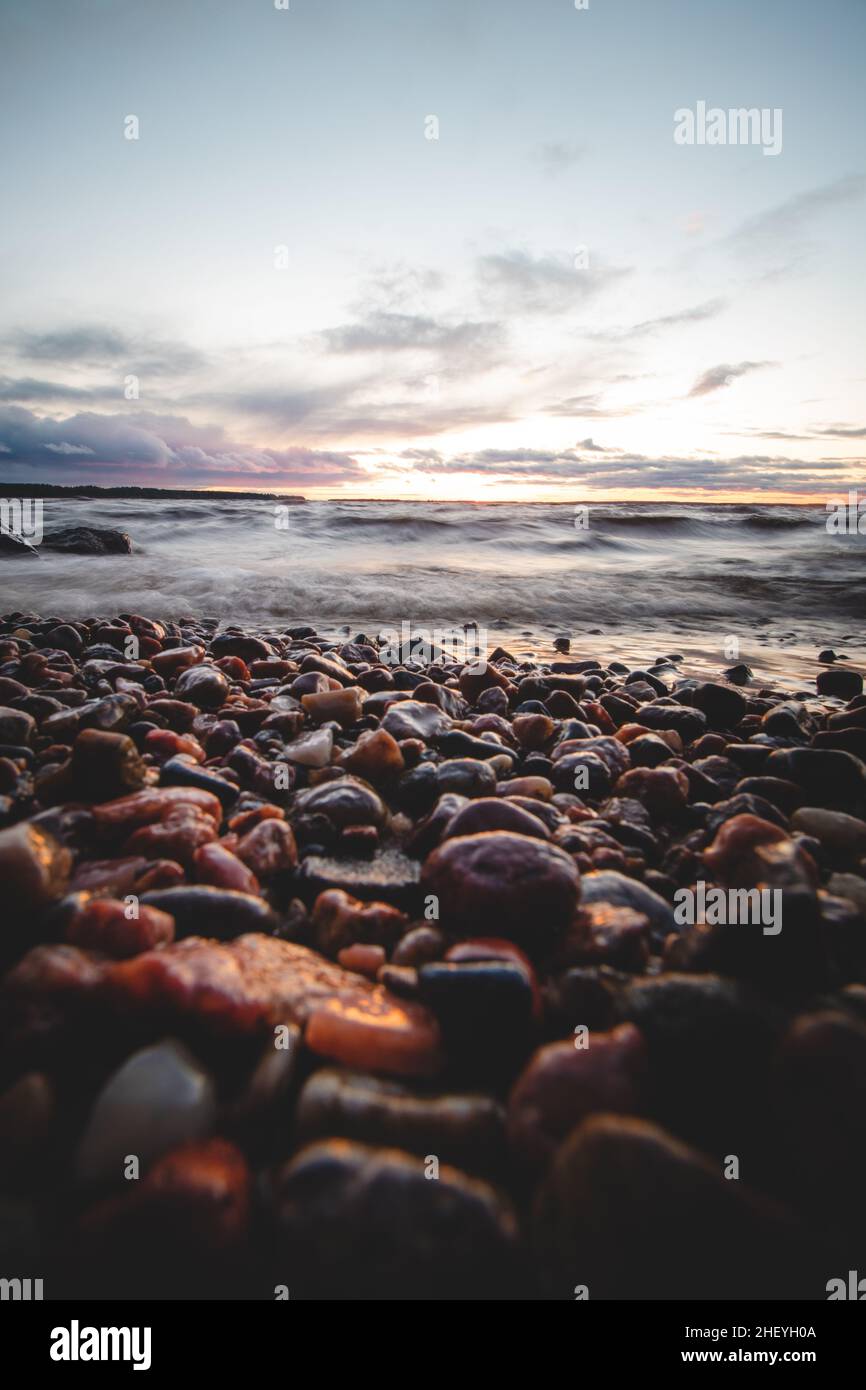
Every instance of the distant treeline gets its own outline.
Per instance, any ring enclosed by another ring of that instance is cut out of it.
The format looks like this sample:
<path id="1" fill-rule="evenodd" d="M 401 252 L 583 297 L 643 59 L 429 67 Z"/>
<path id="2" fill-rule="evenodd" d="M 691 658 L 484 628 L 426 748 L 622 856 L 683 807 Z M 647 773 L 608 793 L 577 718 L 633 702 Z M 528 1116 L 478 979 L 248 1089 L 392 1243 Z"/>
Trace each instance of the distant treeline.
<path id="1" fill-rule="evenodd" d="M 228 500 L 257 500 L 298 503 L 306 501 L 305 497 L 298 495 L 243 491 L 150 488 L 129 486 L 115 487 L 105 487 L 93 485 L 65 485 L 26 483 L 0 483 L 0 496 L 33 498 L 52 497 L 94 499 L 103 498 L 143 499 L 213 500 L 217 498 Z"/>

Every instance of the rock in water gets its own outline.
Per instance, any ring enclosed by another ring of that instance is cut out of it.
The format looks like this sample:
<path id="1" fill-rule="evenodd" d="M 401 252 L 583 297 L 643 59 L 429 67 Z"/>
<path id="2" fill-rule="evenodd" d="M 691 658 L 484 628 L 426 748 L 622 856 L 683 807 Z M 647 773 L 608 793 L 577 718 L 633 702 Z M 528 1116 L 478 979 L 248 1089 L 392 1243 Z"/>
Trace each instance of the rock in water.
<path id="1" fill-rule="evenodd" d="M 42 543 L 45 549 L 88 555 L 127 554 L 132 553 L 132 541 L 127 533 L 116 529 L 88 526 L 74 526 L 70 525 L 59 528 L 46 534 Z"/>

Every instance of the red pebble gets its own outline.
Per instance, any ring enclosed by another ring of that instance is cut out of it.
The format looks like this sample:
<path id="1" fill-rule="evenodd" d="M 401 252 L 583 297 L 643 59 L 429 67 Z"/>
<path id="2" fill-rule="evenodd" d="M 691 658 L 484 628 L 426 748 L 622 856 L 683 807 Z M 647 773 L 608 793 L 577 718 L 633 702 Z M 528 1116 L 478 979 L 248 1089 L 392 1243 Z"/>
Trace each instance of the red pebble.
<path id="1" fill-rule="evenodd" d="M 197 882 L 260 896 L 261 890 L 255 874 L 234 854 L 218 842 L 211 842 L 201 845 L 194 853 L 194 874 Z"/>
<path id="2" fill-rule="evenodd" d="M 238 858 L 257 875 L 265 879 L 278 872 L 294 868 L 298 859 L 297 848 L 293 831 L 285 821 L 277 819 L 265 819 L 252 827 L 239 841 L 237 847 Z"/>
<path id="3" fill-rule="evenodd" d="M 162 821 L 142 826 L 134 832 L 124 844 L 123 851 L 130 854 L 140 854 L 149 859 L 170 858 L 188 868 L 192 867 L 196 850 L 201 846 L 217 839 L 217 830 L 212 820 L 191 808 L 179 807 Z"/>
<path id="4" fill-rule="evenodd" d="M 356 943 L 339 951 L 337 957 L 338 964 L 346 970 L 352 971 L 371 979 L 375 979 L 379 970 L 386 962 L 386 953 L 382 946 L 368 944 Z"/>
<path id="5" fill-rule="evenodd" d="M 114 959 L 126 959 L 174 939 L 175 925 L 171 915 L 159 909 L 135 902 L 127 904 L 114 899 L 96 899 L 85 905 L 74 917 L 68 927 L 66 935 L 69 943 L 82 948 L 97 950 Z"/>
<path id="6" fill-rule="evenodd" d="M 197 763 L 204 763 L 206 755 L 196 738 L 190 734 L 180 734 L 168 729 L 156 729 L 150 731 L 145 738 L 145 752 L 150 753 L 161 759 L 167 759 L 179 754 L 185 754 Z"/>

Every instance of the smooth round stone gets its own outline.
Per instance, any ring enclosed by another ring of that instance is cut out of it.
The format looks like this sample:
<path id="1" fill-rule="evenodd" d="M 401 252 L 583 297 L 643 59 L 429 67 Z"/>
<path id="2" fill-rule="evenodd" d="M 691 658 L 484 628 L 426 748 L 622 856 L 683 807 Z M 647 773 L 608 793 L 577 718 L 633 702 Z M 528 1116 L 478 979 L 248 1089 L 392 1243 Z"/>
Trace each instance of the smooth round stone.
<path id="1" fill-rule="evenodd" d="M 778 1172 L 785 1197 L 804 1210 L 819 1231 L 833 1231 L 855 1260 L 866 1235 L 866 1213 L 862 1199 L 863 1170 L 866 1163 L 866 1128 L 861 1121 L 866 1110 L 866 1023 L 830 1009 L 802 1014 L 793 1021 L 774 1056 L 769 1086 L 772 1171 Z M 851 1267 L 847 1262 L 834 1276 Z"/>
<path id="2" fill-rule="evenodd" d="M 588 751 L 568 753 L 557 759 L 553 765 L 552 780 L 557 791 L 574 792 L 594 800 L 600 800 L 609 794 L 612 786 L 612 778 L 609 766 L 597 752 Z"/>
<path id="3" fill-rule="evenodd" d="M 77 737 L 69 767 L 70 786 L 81 799 L 89 801 L 105 801 L 142 788 L 146 783 L 148 771 L 133 740 L 125 734 L 85 728 Z"/>
<path id="4" fill-rule="evenodd" d="M 538 750 L 544 748 L 551 740 L 555 732 L 556 726 L 552 718 L 546 714 L 519 714 L 513 721 L 513 732 L 522 747 L 528 750 Z"/>
<path id="5" fill-rule="evenodd" d="M 362 1290 L 366 1299 L 482 1299 L 508 1297 L 515 1289 L 517 1260 L 517 1226 L 512 1208 L 492 1187 L 442 1163 L 435 1178 L 427 1177 L 426 1156 L 414 1156 L 393 1148 L 380 1149 L 337 1138 L 307 1146 L 278 1173 L 274 1185 L 274 1226 L 279 1268 L 295 1298 L 353 1299 L 359 1295 L 358 1251 L 363 1252 Z"/>
<path id="6" fill-rule="evenodd" d="M 392 952 L 391 961 L 394 966 L 416 968 L 431 961 L 441 958 L 445 951 L 445 938 L 438 928 L 431 925 L 416 926 L 402 937 Z"/>
<path id="7" fill-rule="evenodd" d="M 802 703 L 794 701 L 785 701 L 764 714 L 761 721 L 761 730 L 775 738 L 806 742 L 816 730 L 815 722 Z"/>
<path id="8" fill-rule="evenodd" d="M 245 932 L 274 932 L 279 924 L 279 917 L 264 899 L 246 892 L 200 884 L 157 889 L 144 894 L 141 899 L 142 903 L 159 909 L 174 918 L 177 939 L 189 936 L 214 937 L 223 940 L 229 940 Z"/>
<path id="9" fill-rule="evenodd" d="M 859 672 L 841 667 L 834 667 L 833 669 L 820 671 L 816 679 L 816 687 L 819 694 L 837 697 L 844 700 L 849 700 L 863 692 L 863 677 Z"/>
<path id="10" fill-rule="evenodd" d="M 271 659 L 275 654 L 271 646 L 263 639 L 250 635 L 240 633 L 226 632 L 213 638 L 210 645 L 212 655 L 216 659 L 224 657 L 238 657 L 245 662 Z"/>
<path id="11" fill-rule="evenodd" d="M 387 815 L 386 807 L 378 793 L 364 783 L 351 777 L 341 777 L 333 781 L 327 782 L 296 794 L 292 816 L 322 814 L 338 829 L 351 825 L 383 825 Z"/>
<path id="12" fill-rule="evenodd" d="M 758 776 L 745 778 L 735 784 L 734 790 L 735 794 L 752 795 L 763 799 L 779 809 L 785 815 L 789 815 L 803 803 L 803 793 L 795 783 L 779 778 Z"/>
<path id="13" fill-rule="evenodd" d="M 815 805 L 841 809 L 849 812 L 863 803 L 866 798 L 866 768 L 858 758 L 842 750 L 826 748 L 775 749 L 767 760 L 764 770 L 767 775 L 778 777 L 798 783 L 810 798 L 815 797 Z"/>
<path id="14" fill-rule="evenodd" d="M 418 738 L 426 742 L 446 733 L 451 728 L 451 719 L 438 706 L 413 700 L 409 700 L 390 705 L 382 719 L 382 728 L 398 741 L 406 739 Z M 365 703 L 365 708 L 370 702 L 369 698 Z"/>
<path id="15" fill-rule="evenodd" d="M 444 734 L 436 737 L 435 742 L 437 750 L 450 758 L 464 758 L 484 761 L 495 758 L 506 758 L 510 768 L 516 761 L 518 755 L 504 744 L 493 738 L 476 737 L 462 730 L 450 730 Z"/>
<path id="16" fill-rule="evenodd" d="M 732 689 L 730 685 L 713 682 L 700 682 L 690 692 L 690 703 L 705 714 L 710 727 L 724 729 L 733 728 L 740 722 L 747 712 L 747 700 L 738 690 Z"/>
<path id="17" fill-rule="evenodd" d="M 683 740 L 684 744 L 688 744 L 706 732 L 708 722 L 706 714 L 698 709 L 675 704 L 662 704 L 651 703 L 642 705 L 637 711 L 630 711 L 640 724 L 651 730 L 672 729 L 678 733 Z"/>
<path id="18" fill-rule="evenodd" d="M 683 771 L 672 767 L 634 768 L 623 774 L 616 785 L 617 796 L 636 799 L 646 806 L 651 815 L 666 819 L 674 817 L 681 813 L 687 804 L 689 793 L 689 779 Z"/>
<path id="19" fill-rule="evenodd" d="M 501 1159 L 504 1140 L 504 1109 L 494 1098 L 481 1094 L 435 1093 L 419 1095 L 403 1083 L 370 1075 L 324 1067 L 313 1074 L 305 1084 L 298 1099 L 295 1121 L 299 1140 L 303 1143 L 322 1138 L 340 1137 L 384 1148 L 398 1147 L 423 1156 L 434 1152 L 442 1162 L 490 1169 Z"/>
<path id="20" fill-rule="evenodd" d="M 160 785 L 194 787 L 211 793 L 216 796 L 224 809 L 229 810 L 238 799 L 239 791 L 236 785 L 194 763 L 187 761 L 180 755 L 167 760 L 160 770 Z"/>
<path id="21" fill-rule="evenodd" d="M 755 1195 L 744 1182 L 725 1180 L 722 1163 L 684 1145 L 657 1126 L 630 1116 L 596 1115 L 587 1119 L 562 1145 L 542 1185 L 534 1211 L 533 1244 L 542 1297 L 570 1299 L 576 1282 L 587 1287 L 590 1299 L 633 1299 L 694 1300 L 823 1298 L 828 1256 L 777 1205 Z"/>
<path id="22" fill-rule="evenodd" d="M 470 803 L 467 797 L 453 793 L 446 793 L 438 798 L 435 805 L 422 820 L 417 823 L 406 844 L 407 851 L 419 859 L 425 858 L 428 853 L 439 844 L 445 832 L 456 814 Z"/>
<path id="23" fill-rule="evenodd" d="M 673 755 L 671 747 L 655 734 L 644 734 L 630 741 L 628 747 L 632 762 L 635 768 L 647 767 L 654 768 L 668 760 Z"/>
<path id="24" fill-rule="evenodd" d="M 385 782 L 401 773 L 405 768 L 404 758 L 396 739 L 383 728 L 365 731 L 354 744 L 340 754 L 340 764 L 352 774 L 374 783 Z"/>
<path id="25" fill-rule="evenodd" d="M 138 1158 L 142 1173 L 153 1161 L 171 1149 L 208 1134 L 216 1118 L 215 1083 L 184 1046 L 174 1041 L 166 1041 L 145 1049 L 130 1057 L 106 1084 L 97 1099 L 78 1150 L 75 1171 L 80 1182 L 123 1182 L 125 1159 L 132 1154 Z"/>
<path id="26" fill-rule="evenodd" d="M 47 1076 L 39 1072 L 31 1072 L 21 1077 L 0 1095 L 0 1168 L 14 1171 L 30 1162 L 41 1163 L 45 1157 L 45 1148 L 50 1140 L 56 1112 L 56 1100 L 54 1086 Z"/>
<path id="27" fill-rule="evenodd" d="M 429 1006 L 439 1021 L 447 1052 L 461 1070 L 475 1075 L 511 1069 L 516 1054 L 522 1053 L 528 1043 L 535 1004 L 531 974 L 519 962 L 490 958 L 463 962 L 435 962 L 421 966 L 418 972 L 419 998 Z"/>
<path id="28" fill-rule="evenodd" d="M 32 715 L 23 711 L 0 706 L 0 744 L 9 745 L 29 745 L 36 730 L 36 721 Z"/>
<path id="29" fill-rule="evenodd" d="M 788 838 L 786 831 L 771 822 L 749 814 L 742 814 L 725 821 L 719 828 L 713 841 L 703 854 L 704 861 L 721 884 L 736 886 L 749 886 L 760 881 L 765 872 L 765 865 L 756 852 L 760 846 L 771 845 Z"/>
<path id="30" fill-rule="evenodd" d="M 774 804 L 753 792 L 738 792 L 727 800 L 714 804 L 706 819 L 706 830 L 711 835 L 715 835 L 723 824 L 741 815 L 746 815 L 770 822 L 783 830 L 787 830 L 788 822 L 787 816 Z"/>
<path id="31" fill-rule="evenodd" d="M 499 687 L 491 687 L 481 692 L 476 702 L 476 708 L 483 712 L 494 713 L 505 716 L 508 710 L 508 697 L 506 691 Z"/>
<path id="32" fill-rule="evenodd" d="M 496 789 L 496 776 L 494 770 L 487 762 L 480 762 L 470 758 L 453 758 L 440 763 L 436 769 L 437 786 L 441 794 L 452 793 L 472 798 L 490 796 Z"/>
<path id="33" fill-rule="evenodd" d="M 176 682 L 173 693 L 178 700 L 188 701 L 201 710 L 209 710 L 218 708 L 224 704 L 229 691 L 229 683 L 224 673 L 215 666 L 207 665 L 193 665 L 182 671 Z"/>
<path id="34" fill-rule="evenodd" d="M 641 882 L 615 870 L 600 870 L 582 875 L 581 881 L 581 902 L 584 906 L 605 903 L 620 907 L 627 907 L 645 915 L 649 920 L 654 936 L 661 937 L 676 929 L 672 906 L 658 894 Z"/>
<path id="35" fill-rule="evenodd" d="M 483 797 L 460 809 L 447 824 L 442 840 L 497 830 L 504 830 L 545 840 L 550 839 L 550 833 L 546 825 L 537 817 L 521 807 L 501 797 Z"/>
<path id="36" fill-rule="evenodd" d="M 0 874 L 3 884 L 3 907 L 13 922 L 28 920 L 65 892 L 72 866 L 72 853 L 49 832 L 32 822 L 23 822 L 0 832 Z"/>
<path id="37" fill-rule="evenodd" d="M 332 729 L 324 728 L 301 735 L 298 739 L 284 746 L 281 756 L 290 761 L 300 765 L 315 768 L 327 766 L 330 762 L 334 743 Z"/>
<path id="38" fill-rule="evenodd" d="M 710 973 L 686 974 L 668 970 L 657 976 L 635 977 L 613 994 L 614 1021 L 633 1023 L 641 1032 L 648 1049 L 651 1113 L 686 1137 L 710 1149 L 717 1143 L 729 1143 L 760 1113 L 766 1068 L 784 1022 L 783 1011 L 747 984 Z"/>
<path id="39" fill-rule="evenodd" d="M 638 1114 L 645 1102 L 646 1047 L 639 1031 L 633 1024 L 624 1024 L 606 1033 L 589 1033 L 586 1047 L 577 1048 L 573 1039 L 548 1045 L 535 1052 L 516 1082 L 509 1097 L 507 1122 L 510 1146 L 525 1164 L 536 1168 L 549 1161 L 559 1144 L 583 1118 L 595 1111 Z"/>
<path id="40" fill-rule="evenodd" d="M 334 720 L 344 726 L 350 726 L 358 721 L 362 715 L 364 692 L 360 687 L 352 685 L 338 689 L 303 695 L 300 700 L 304 710 L 317 723 L 323 723 Z"/>
<path id="41" fill-rule="evenodd" d="M 835 858 L 841 862 L 853 862 L 866 855 L 866 822 L 842 812 L 804 806 L 792 814 L 791 822 L 793 829 L 819 840 L 824 848 Z"/>
<path id="42" fill-rule="evenodd" d="M 866 878 L 860 875 L 851 873 L 835 873 L 829 878 L 828 887 L 831 894 L 850 900 L 865 918 L 866 916 Z"/>
<path id="43" fill-rule="evenodd" d="M 424 865 L 421 876 L 421 892 L 438 896 L 441 928 L 450 936 L 503 935 L 526 945 L 530 955 L 566 930 L 576 908 L 580 887 L 579 873 L 571 856 L 551 844 L 537 838 L 506 831 L 495 831 L 449 839 L 432 853 Z"/>
<path id="44" fill-rule="evenodd" d="M 268 818 L 255 825 L 240 839 L 237 850 L 238 856 L 259 879 L 266 879 L 276 874 L 293 869 L 298 861 L 297 847 L 292 829 L 285 821 L 275 818 Z"/>

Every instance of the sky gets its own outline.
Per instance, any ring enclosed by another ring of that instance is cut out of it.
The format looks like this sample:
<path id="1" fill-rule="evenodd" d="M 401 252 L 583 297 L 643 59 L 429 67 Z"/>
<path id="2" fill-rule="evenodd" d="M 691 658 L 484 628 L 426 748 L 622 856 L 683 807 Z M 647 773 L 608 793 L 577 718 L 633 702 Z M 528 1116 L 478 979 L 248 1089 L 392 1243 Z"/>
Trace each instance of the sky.
<path id="1" fill-rule="evenodd" d="M 431 0 L 287 0 L 165 0 L 0 0 L 0 481 L 286 490 L 317 498 L 822 500 L 866 481 L 866 117 L 864 0 L 578 0 Z M 766 136 L 749 143 L 677 142 L 675 130 L 701 102 L 710 110 L 765 110 Z"/>

